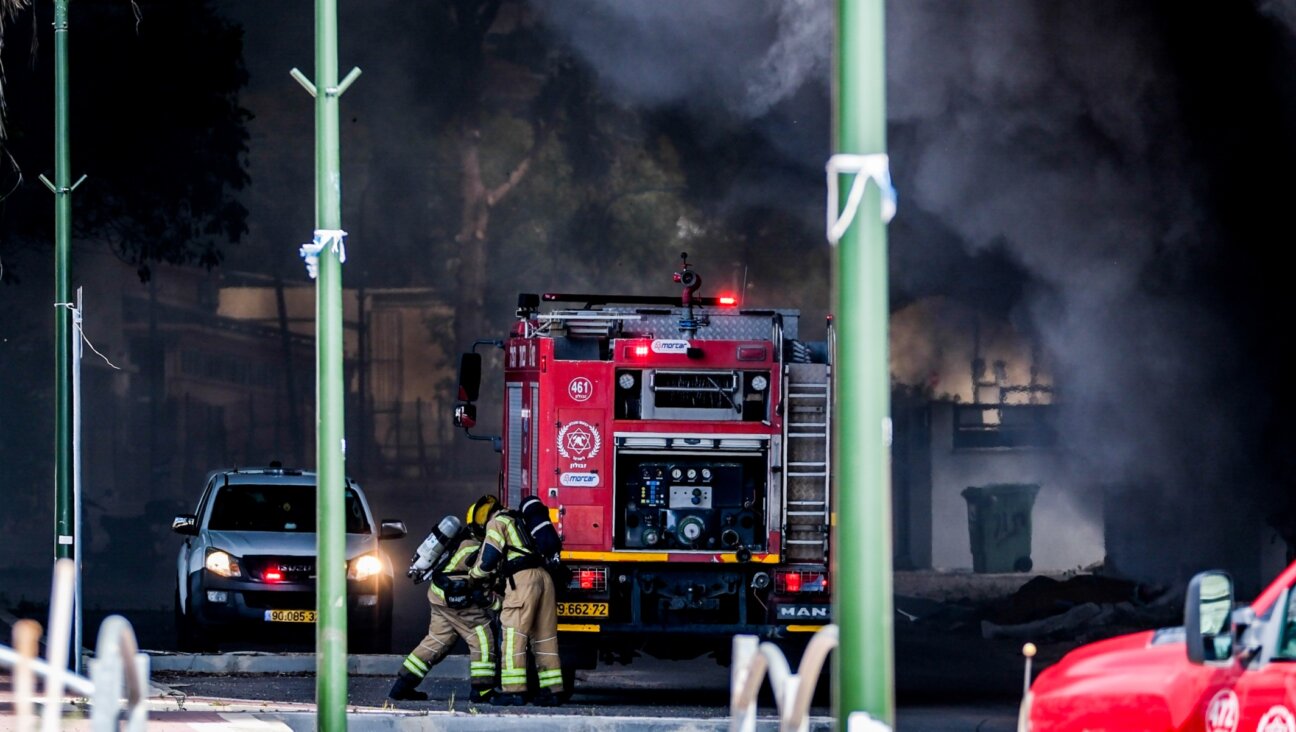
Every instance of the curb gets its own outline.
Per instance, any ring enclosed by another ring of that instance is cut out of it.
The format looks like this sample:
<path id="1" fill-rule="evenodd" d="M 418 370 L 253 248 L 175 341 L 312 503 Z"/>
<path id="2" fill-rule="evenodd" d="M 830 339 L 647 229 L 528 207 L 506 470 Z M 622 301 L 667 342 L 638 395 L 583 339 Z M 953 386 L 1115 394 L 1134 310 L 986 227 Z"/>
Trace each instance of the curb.
<path id="1" fill-rule="evenodd" d="M 353 732 L 496 732 L 505 729 L 541 729 L 559 732 L 601 732 L 607 730 L 622 732 L 723 732 L 730 729 L 731 722 L 727 717 L 702 720 L 682 717 L 606 716 L 504 713 L 467 714 L 446 712 L 403 713 L 374 711 L 347 713 L 347 729 Z M 315 732 L 318 720 L 313 712 L 223 712 L 216 715 L 200 713 L 203 728 L 215 732 L 219 730 L 291 730 L 295 732 Z M 188 716 L 197 722 L 197 715 L 190 712 L 150 712 L 149 723 L 186 723 Z M 807 728 L 819 732 L 827 732 L 833 728 L 833 720 L 825 717 L 810 717 Z M 778 730 L 778 720 L 772 716 L 756 720 L 755 729 L 765 732 Z"/>
<path id="2" fill-rule="evenodd" d="M 150 656 L 151 672 L 227 674 L 314 673 L 316 669 L 316 656 L 312 653 L 285 654 L 281 653 L 239 652 L 216 654 L 192 654 L 150 651 L 143 651 Z M 347 655 L 347 674 L 353 676 L 394 676 L 399 669 L 405 656 L 393 655 Z M 427 675 L 431 678 L 466 678 L 468 674 L 468 658 L 464 655 L 451 655 L 434 665 Z"/>

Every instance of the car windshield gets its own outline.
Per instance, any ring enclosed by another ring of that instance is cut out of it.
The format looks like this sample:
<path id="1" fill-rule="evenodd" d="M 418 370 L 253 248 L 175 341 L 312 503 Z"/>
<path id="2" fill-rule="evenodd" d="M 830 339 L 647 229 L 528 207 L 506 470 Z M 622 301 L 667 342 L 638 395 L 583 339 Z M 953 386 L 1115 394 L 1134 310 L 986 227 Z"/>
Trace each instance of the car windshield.
<path id="1" fill-rule="evenodd" d="M 208 526 L 209 530 L 313 533 L 316 529 L 316 488 L 311 485 L 268 485 L 240 484 L 223 486 L 215 497 Z M 361 534 L 371 532 L 360 500 L 352 488 L 345 490 L 345 533 Z"/>

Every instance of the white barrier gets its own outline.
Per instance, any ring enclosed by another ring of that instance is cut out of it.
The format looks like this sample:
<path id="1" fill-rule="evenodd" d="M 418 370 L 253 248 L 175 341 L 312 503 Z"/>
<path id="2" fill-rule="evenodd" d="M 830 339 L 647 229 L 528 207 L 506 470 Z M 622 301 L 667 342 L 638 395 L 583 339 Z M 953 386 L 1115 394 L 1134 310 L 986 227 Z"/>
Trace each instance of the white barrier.
<path id="1" fill-rule="evenodd" d="M 782 650 L 772 642 L 760 642 L 756 636 L 740 635 L 734 637 L 731 673 L 730 732 L 754 732 L 756 727 L 756 700 L 765 678 L 768 674 L 778 712 L 780 732 L 808 732 L 810 706 L 818 680 L 828 656 L 838 645 L 838 627 L 831 623 L 823 627 L 811 637 L 796 673 L 792 673 Z M 882 725 L 878 729 L 890 729 Z"/>
<path id="2" fill-rule="evenodd" d="M 0 665 L 15 669 L 15 707 L 18 712 L 20 729 L 30 724 L 27 712 L 35 695 L 30 679 L 32 674 L 45 679 L 45 701 L 42 719 L 42 732 L 54 732 L 61 726 L 64 690 L 69 690 L 93 699 L 92 728 L 95 732 L 106 732 L 119 729 L 122 696 L 126 696 L 127 732 L 142 732 L 146 726 L 149 656 L 138 652 L 136 638 L 130 623 L 122 616 L 110 616 L 101 624 L 95 658 L 90 665 L 90 679 L 67 671 L 73 585 L 73 560 L 61 559 L 56 562 L 50 612 L 51 628 L 48 639 L 46 661 L 35 658 L 35 644 L 19 642 L 22 653 L 0 644 Z"/>
<path id="3" fill-rule="evenodd" d="M 148 683 L 150 659 L 147 654 L 139 653 L 133 628 L 125 618 L 115 615 L 105 619 L 100 627 L 95 657 L 90 663 L 90 674 L 94 682 L 92 724 L 93 730 L 117 730 L 121 698 L 126 696 L 127 732 L 137 732 L 145 729 L 147 718 Z"/>
<path id="4" fill-rule="evenodd" d="M 68 663 L 75 578 L 75 562 L 70 559 L 60 559 L 55 562 L 47 634 L 47 669 L 45 677 L 45 704 L 41 720 L 41 732 L 57 732 L 61 722 L 63 693 L 65 689 Z"/>

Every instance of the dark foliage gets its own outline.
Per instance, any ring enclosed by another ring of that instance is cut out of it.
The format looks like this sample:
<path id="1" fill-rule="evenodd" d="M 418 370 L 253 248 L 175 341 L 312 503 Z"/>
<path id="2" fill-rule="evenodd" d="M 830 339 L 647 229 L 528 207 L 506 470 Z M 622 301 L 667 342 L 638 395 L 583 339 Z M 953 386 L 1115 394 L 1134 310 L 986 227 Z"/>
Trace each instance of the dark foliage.
<path id="1" fill-rule="evenodd" d="M 242 63 L 242 30 L 219 17 L 208 0 L 141 0 L 136 4 L 112 0 L 74 3 L 70 11 L 69 49 L 71 157 L 74 180 L 84 173 L 88 178 L 73 196 L 74 237 L 108 244 L 121 259 L 139 266 L 142 280 L 149 277 L 149 262 L 194 263 L 210 268 L 222 261 L 221 247 L 237 241 L 246 230 L 246 211 L 233 195 L 249 180 L 244 170 L 249 113 L 238 105 L 237 93 L 248 79 Z M 50 3 L 35 5 L 33 22 L 9 25 L 2 58 L 8 73 L 8 138 L 3 143 L 4 163 L 0 207 L 0 253 L 18 245 L 47 246 L 52 239 L 53 216 L 50 195 L 37 176 L 51 175 L 53 160 L 53 44 L 48 34 Z M 33 45 L 31 32 L 41 33 Z"/>

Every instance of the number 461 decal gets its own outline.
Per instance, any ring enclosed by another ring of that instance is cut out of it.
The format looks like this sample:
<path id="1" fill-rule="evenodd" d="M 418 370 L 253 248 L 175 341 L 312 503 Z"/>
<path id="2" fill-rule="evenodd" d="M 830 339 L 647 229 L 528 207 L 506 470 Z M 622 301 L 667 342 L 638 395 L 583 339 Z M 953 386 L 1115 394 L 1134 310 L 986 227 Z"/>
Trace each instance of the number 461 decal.
<path id="1" fill-rule="evenodd" d="M 582 376 L 573 378 L 569 383 L 568 390 L 569 397 L 574 401 L 579 402 L 584 402 L 589 400 L 593 394 L 593 383 L 587 378 Z"/>

